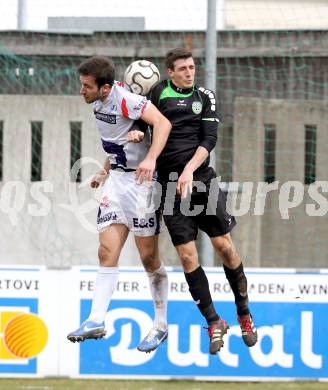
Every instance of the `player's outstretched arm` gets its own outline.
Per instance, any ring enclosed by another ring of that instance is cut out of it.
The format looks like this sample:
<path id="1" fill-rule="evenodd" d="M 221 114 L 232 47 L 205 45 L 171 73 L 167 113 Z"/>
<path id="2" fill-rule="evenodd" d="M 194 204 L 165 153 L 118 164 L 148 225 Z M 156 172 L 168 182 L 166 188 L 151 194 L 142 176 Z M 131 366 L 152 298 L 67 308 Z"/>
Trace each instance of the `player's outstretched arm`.
<path id="1" fill-rule="evenodd" d="M 145 110 L 141 118 L 144 121 L 153 127 L 152 143 L 146 157 L 139 165 L 136 172 L 136 176 L 141 184 L 145 179 L 151 181 L 156 164 L 156 160 L 162 151 L 167 141 L 170 132 L 172 127 L 170 121 L 163 115 L 160 112 L 151 102 L 149 107 Z"/>

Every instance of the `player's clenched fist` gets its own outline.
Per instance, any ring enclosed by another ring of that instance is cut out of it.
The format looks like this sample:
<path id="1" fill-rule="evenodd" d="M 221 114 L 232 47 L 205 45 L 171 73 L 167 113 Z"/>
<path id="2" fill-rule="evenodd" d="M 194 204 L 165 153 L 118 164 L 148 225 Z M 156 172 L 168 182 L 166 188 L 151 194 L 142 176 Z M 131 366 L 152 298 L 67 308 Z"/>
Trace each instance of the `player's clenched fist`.
<path id="1" fill-rule="evenodd" d="M 142 141 L 144 138 L 144 133 L 142 131 L 136 130 L 132 130 L 128 132 L 127 139 L 128 142 L 138 143 Z"/>
<path id="2" fill-rule="evenodd" d="M 90 186 L 93 188 L 97 188 L 105 181 L 108 176 L 108 172 L 104 169 L 100 169 L 102 170 L 97 171 L 95 175 L 93 177 L 91 181 Z"/>

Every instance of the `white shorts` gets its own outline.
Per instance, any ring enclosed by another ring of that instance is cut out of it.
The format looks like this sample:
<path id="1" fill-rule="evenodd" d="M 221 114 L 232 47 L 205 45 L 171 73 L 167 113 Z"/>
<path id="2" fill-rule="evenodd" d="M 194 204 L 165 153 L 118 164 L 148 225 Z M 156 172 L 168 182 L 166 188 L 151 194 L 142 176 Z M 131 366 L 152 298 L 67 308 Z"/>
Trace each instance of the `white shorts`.
<path id="1" fill-rule="evenodd" d="M 103 229 L 113 224 L 123 224 L 127 226 L 129 230 L 138 236 L 152 236 L 160 233 L 160 223 L 159 212 L 155 210 L 152 197 L 155 182 L 145 182 L 141 185 L 136 181 L 135 172 L 127 172 L 116 170 L 111 170 L 108 178 L 104 184 L 100 206 L 98 211 L 97 222 L 97 227 L 98 231 Z"/>

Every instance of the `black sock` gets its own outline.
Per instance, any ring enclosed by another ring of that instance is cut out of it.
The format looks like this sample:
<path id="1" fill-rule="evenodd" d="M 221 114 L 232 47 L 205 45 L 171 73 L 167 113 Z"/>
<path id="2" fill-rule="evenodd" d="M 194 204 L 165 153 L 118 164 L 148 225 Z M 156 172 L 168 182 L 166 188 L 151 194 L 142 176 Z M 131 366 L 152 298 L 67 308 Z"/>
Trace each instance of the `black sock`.
<path id="1" fill-rule="evenodd" d="M 197 305 L 199 310 L 206 320 L 209 325 L 216 321 L 220 318 L 216 312 L 212 300 L 209 288 L 208 280 L 204 271 L 200 265 L 197 269 L 189 273 L 185 273 L 185 277 L 189 287 L 189 290 L 191 294 L 193 299 Z"/>
<path id="2" fill-rule="evenodd" d="M 242 263 L 235 269 L 231 269 L 223 265 L 226 276 L 234 295 L 237 309 L 237 314 L 241 316 L 244 315 L 250 314 L 248 306 L 247 282 L 247 280 L 244 272 Z"/>

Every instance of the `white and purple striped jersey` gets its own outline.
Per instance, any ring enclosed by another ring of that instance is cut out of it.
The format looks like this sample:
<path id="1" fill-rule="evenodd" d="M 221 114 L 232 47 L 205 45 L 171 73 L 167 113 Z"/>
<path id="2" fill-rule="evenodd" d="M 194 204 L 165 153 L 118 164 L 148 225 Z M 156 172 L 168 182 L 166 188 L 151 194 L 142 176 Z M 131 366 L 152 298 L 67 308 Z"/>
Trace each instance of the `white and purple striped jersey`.
<path id="1" fill-rule="evenodd" d="M 127 142 L 127 136 L 133 125 L 134 120 L 138 120 L 149 106 L 150 102 L 146 97 L 132 93 L 124 88 L 123 83 L 115 81 L 107 98 L 103 102 L 99 100 L 95 101 L 93 107 L 97 127 L 100 133 L 103 147 L 108 156 L 112 168 L 120 167 L 126 170 L 136 169 L 141 161 L 144 159 L 148 151 L 149 141 L 149 137 L 147 137 L 147 132 L 142 142 L 137 143 Z"/>

